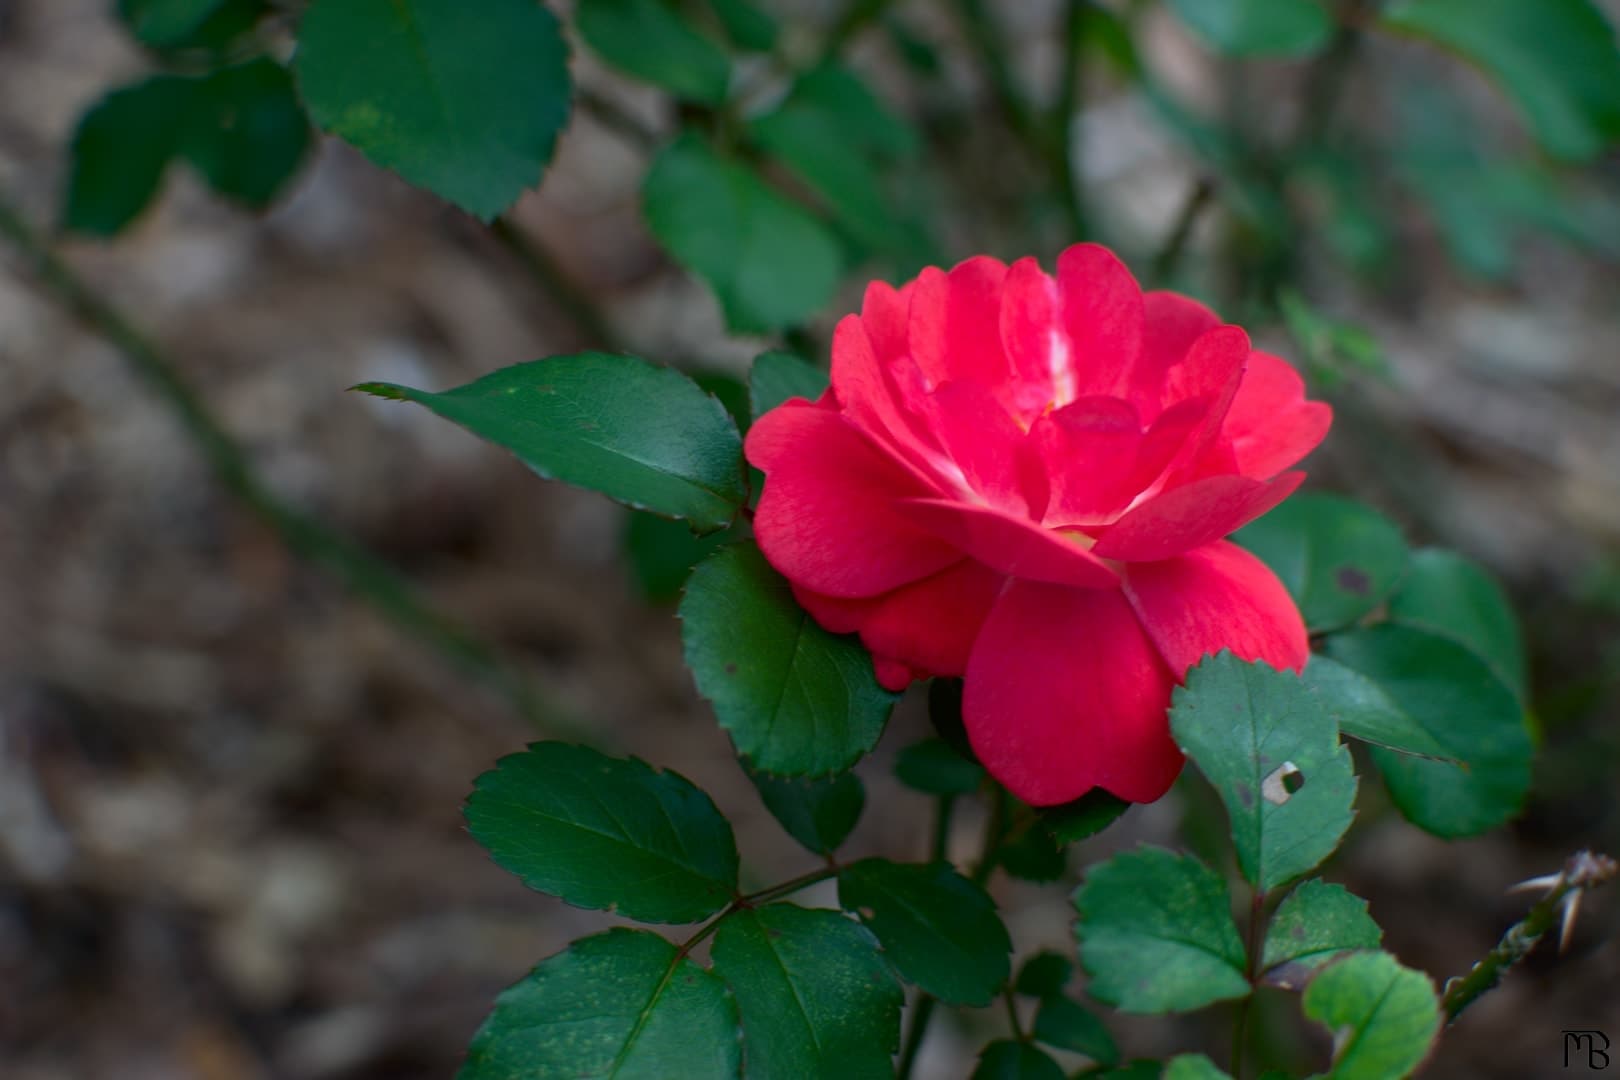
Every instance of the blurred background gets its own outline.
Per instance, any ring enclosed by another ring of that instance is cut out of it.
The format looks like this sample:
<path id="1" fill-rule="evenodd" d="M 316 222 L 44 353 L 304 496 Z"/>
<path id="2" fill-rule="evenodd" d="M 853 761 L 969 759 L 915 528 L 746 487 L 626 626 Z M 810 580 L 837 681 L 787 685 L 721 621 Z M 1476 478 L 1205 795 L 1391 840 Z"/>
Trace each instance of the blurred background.
<path id="1" fill-rule="evenodd" d="M 463 830 L 458 808 L 475 775 L 537 735 L 583 737 L 675 769 L 716 794 L 760 883 L 807 868 L 763 809 L 683 669 L 671 603 L 692 543 L 592 495 L 541 482 L 510 458 L 426 412 L 343 392 L 365 379 L 447 388 L 509 363 L 595 346 L 622 349 L 705 373 L 723 394 L 757 351 L 783 342 L 823 361 L 832 322 L 857 304 L 862 282 L 979 252 L 1050 259 L 1080 231 L 1118 247 L 1144 280 L 1192 290 L 1302 368 L 1339 417 L 1310 481 L 1377 504 L 1416 540 L 1460 548 L 1506 580 L 1527 628 L 1541 753 L 1535 794 L 1520 822 L 1482 838 L 1447 844 L 1406 825 L 1369 790 L 1358 829 L 1326 874 L 1365 896 L 1401 961 L 1443 978 L 1466 969 L 1526 907 L 1508 885 L 1556 869 L 1574 849 L 1620 850 L 1620 168 L 1613 32 L 1528 39 L 1601 118 L 1593 146 L 1556 146 L 1519 101 L 1429 42 L 1365 31 L 1375 5 L 1349 2 L 1319 48 L 1231 56 L 1186 4 L 928 3 L 777 2 L 778 52 L 737 70 L 770 92 L 775 55 L 812 56 L 827 40 L 916 136 L 917 147 L 880 174 L 899 226 L 890 245 L 850 228 L 852 259 L 833 302 L 782 339 L 731 335 L 710 289 L 666 258 L 642 219 L 640 191 L 649 156 L 687 112 L 576 47 L 570 67 L 585 96 L 542 183 L 492 230 L 324 139 L 260 215 L 218 198 L 191 168 L 170 167 L 148 208 L 112 239 L 61 230 L 79 118 L 106 93 L 173 60 L 138 42 L 107 0 L 0 0 L 0 431 L 0 1076 L 21 1080 L 449 1077 L 496 992 L 571 939 L 613 920 L 535 895 L 490 863 Z M 1547 947 L 1451 1031 L 1428 1076 L 1563 1076 L 1563 1029 L 1598 1028 L 1620 1041 L 1620 892 L 1592 896 L 1564 957 Z M 873 807 L 851 850 L 920 858 L 927 845 L 928 801 L 890 778 L 892 754 L 928 726 L 914 692 L 862 774 Z M 1071 947 L 1067 885 L 996 884 L 1020 953 Z M 1000 1019 L 989 1011 L 936 1025 L 921 1072 L 955 1078 Z M 1185 803 L 1174 795 L 1077 849 L 1080 863 L 1145 839 L 1174 843 Z M 1127 1054 L 1158 1055 L 1221 1036 L 1199 1019 L 1119 1020 Z M 1323 1060 L 1280 993 L 1264 1012 L 1283 1059 Z M 283 59 L 299 4 L 275 4 L 256 32 Z M 979 824 L 959 815 L 965 847 Z"/>

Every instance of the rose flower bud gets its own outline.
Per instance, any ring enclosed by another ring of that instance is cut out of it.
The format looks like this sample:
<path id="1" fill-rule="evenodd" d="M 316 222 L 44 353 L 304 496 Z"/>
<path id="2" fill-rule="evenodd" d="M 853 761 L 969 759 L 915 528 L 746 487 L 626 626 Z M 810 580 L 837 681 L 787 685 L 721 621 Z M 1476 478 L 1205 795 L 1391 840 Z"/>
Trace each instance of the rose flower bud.
<path id="1" fill-rule="evenodd" d="M 1030 257 L 1009 266 L 988 257 L 972 258 L 946 272 L 931 267 L 898 290 L 879 282 L 868 287 L 861 312 L 839 322 L 832 347 L 831 387 L 815 402 L 794 398 L 760 418 L 747 436 L 746 457 L 767 475 L 754 523 L 759 546 L 816 621 L 834 633 L 860 633 L 885 687 L 900 690 L 919 677 L 964 676 L 963 718 L 973 749 L 992 775 L 1026 803 L 1048 805 L 1070 801 L 1097 786 L 1132 802 L 1162 797 L 1183 765 L 1166 720 L 1172 688 L 1202 656 L 1221 651 L 1299 671 L 1309 655 L 1298 607 L 1259 559 L 1222 538 L 1286 499 L 1305 474 L 1285 471 L 1320 443 L 1332 421 L 1329 406 L 1304 399 L 1304 383 L 1288 362 L 1251 349 L 1248 336 L 1191 299 L 1169 292 L 1144 292 L 1109 250 L 1085 243 L 1062 253 L 1054 280 Z"/>

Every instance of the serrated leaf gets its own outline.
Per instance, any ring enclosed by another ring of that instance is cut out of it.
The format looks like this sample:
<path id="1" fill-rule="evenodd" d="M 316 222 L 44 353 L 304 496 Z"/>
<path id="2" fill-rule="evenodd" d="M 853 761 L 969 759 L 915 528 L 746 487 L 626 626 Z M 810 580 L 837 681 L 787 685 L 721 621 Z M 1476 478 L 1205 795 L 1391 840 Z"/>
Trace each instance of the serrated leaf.
<path id="1" fill-rule="evenodd" d="M 488 221 L 508 208 L 524 190 L 537 184 L 569 114 L 571 87 L 566 48 L 556 17 L 535 0 L 484 0 L 473 6 L 458 0 L 313 0 L 301 19 L 295 60 L 304 101 L 319 127 L 348 141 L 374 163 Z"/>
<path id="2" fill-rule="evenodd" d="M 748 773 L 767 808 L 789 834 L 809 850 L 819 854 L 830 854 L 842 844 L 857 823 L 865 803 L 865 791 L 859 777 L 847 772 L 820 779 L 801 777 L 776 777 L 749 769 Z"/>
<path id="3" fill-rule="evenodd" d="M 894 768 L 895 775 L 907 786 L 915 790 L 934 795 L 961 795 L 976 792 L 984 780 L 985 772 L 981 765 L 964 757 L 942 739 L 929 737 L 902 749 L 896 757 Z"/>
<path id="4" fill-rule="evenodd" d="M 829 373 L 794 354 L 780 351 L 761 353 L 754 361 L 749 376 L 749 398 L 751 414 L 754 420 L 792 398 L 799 397 L 814 401 L 828 388 Z"/>
<path id="5" fill-rule="evenodd" d="M 1530 785 L 1532 746 L 1521 710 L 1512 692 L 1478 656 L 1453 641 L 1408 627 L 1387 624 L 1332 636 L 1325 642 L 1326 655 L 1365 677 L 1382 691 L 1384 701 L 1395 714 L 1387 726 L 1423 727 L 1458 765 L 1373 748 L 1372 755 L 1399 810 L 1412 822 L 1440 837 L 1471 836 L 1500 824 L 1517 812 Z"/>
<path id="6" fill-rule="evenodd" d="M 1069 803 L 1042 809 L 1040 813 L 1044 825 L 1060 844 L 1074 843 L 1097 834 L 1118 820 L 1133 804 L 1098 788 Z"/>
<path id="7" fill-rule="evenodd" d="M 270 205 L 298 170 L 310 145 L 309 123 L 298 100 L 288 70 L 272 60 L 262 59 L 220 69 L 195 84 L 178 151 L 205 179 L 215 192 L 256 209 Z"/>
<path id="8" fill-rule="evenodd" d="M 1580 160 L 1592 158 L 1620 137 L 1620 52 L 1616 49 L 1615 31 L 1599 8 L 1587 0 L 1398 0 L 1383 7 L 1380 18 L 1385 27 L 1430 41 L 1474 63 L 1514 99 L 1538 141 L 1553 155 Z"/>
<path id="9" fill-rule="evenodd" d="M 1045 998 L 1039 1007 L 1032 1030 L 1033 1037 L 1046 1045 L 1082 1054 L 1099 1064 L 1111 1066 L 1119 1061 L 1118 1047 L 1108 1029 L 1096 1016 L 1067 997 L 1056 995 Z"/>
<path id="10" fill-rule="evenodd" d="M 738 856 L 731 827 L 706 794 L 676 773 L 654 770 L 639 759 L 615 759 L 585 747 L 547 741 L 501 759 L 494 769 L 479 777 L 464 809 L 470 831 L 499 865 L 520 877 L 529 886 L 580 907 L 610 910 L 644 922 L 683 923 L 701 920 L 721 909 L 737 894 Z"/>
<path id="11" fill-rule="evenodd" d="M 1163 1080 L 1231 1080 L 1230 1074 L 1216 1066 L 1206 1055 L 1200 1054 L 1179 1055 L 1168 1062 L 1163 1075 Z"/>
<path id="12" fill-rule="evenodd" d="M 657 157 L 644 182 L 644 207 L 649 227 L 663 246 L 682 264 L 704 279 L 717 294 L 729 326 L 737 332 L 766 332 L 802 321 L 830 300 L 843 269 L 843 254 L 835 237 L 812 214 L 770 188 L 748 166 L 722 158 L 697 135 L 689 133 L 678 138 Z"/>
<path id="13" fill-rule="evenodd" d="M 1076 927 L 1081 965 L 1091 977 L 1090 994 L 1127 1012 L 1150 1013 L 1193 1010 L 1215 1002 L 1248 995 L 1244 947 L 1231 916 L 1227 886 L 1215 872 L 1195 858 L 1146 845 L 1092 866 L 1073 900 L 1078 912 Z"/>
<path id="14" fill-rule="evenodd" d="M 1431 547 L 1414 553 L 1406 578 L 1388 603 L 1391 621 L 1456 640 L 1485 660 L 1523 702 L 1528 694 L 1525 650 L 1522 635 L 1512 607 L 1498 584 L 1482 568 L 1457 553 Z"/>
<path id="15" fill-rule="evenodd" d="M 893 1073 L 890 1057 L 898 1047 L 902 995 L 868 930 L 835 912 L 774 903 L 761 908 L 741 911 L 724 920 L 716 934 L 712 951 L 713 970 L 730 986 L 740 1010 L 749 1080 L 793 1080 L 808 1075 L 889 1080 Z"/>
<path id="16" fill-rule="evenodd" d="M 1051 1057 L 1029 1043 L 1004 1038 L 986 1044 L 970 1080 L 1063 1080 L 1064 1072 Z"/>
<path id="17" fill-rule="evenodd" d="M 1328 1080 L 1392 1080 L 1410 1075 L 1426 1056 L 1440 1028 L 1439 1002 L 1429 977 L 1401 966 L 1387 953 L 1361 953 L 1346 958 L 1322 970 L 1312 980 L 1303 997 L 1304 1015 L 1325 1025 L 1333 1032 L 1334 1057 Z"/>
<path id="18" fill-rule="evenodd" d="M 510 366 L 454 389 L 437 394 L 386 383 L 366 383 L 355 389 L 389 398 L 415 402 L 510 451 L 540 475 L 595 490 L 633 507 L 688 520 L 695 531 L 706 532 L 727 526 L 747 498 L 741 463 L 741 437 L 726 410 L 682 373 L 627 356 L 585 352 Z"/>
<path id="19" fill-rule="evenodd" d="M 712 106 L 725 101 L 731 69 L 725 53 L 661 0 L 580 0 L 576 8 L 576 25 L 584 41 L 609 64 L 641 80 L 666 89 L 681 98 Z"/>
<path id="20" fill-rule="evenodd" d="M 854 638 L 828 634 L 797 605 L 788 582 L 774 571 L 752 542 L 724 547 L 699 566 L 690 578 L 680 609 L 685 658 L 701 694 L 712 702 L 719 721 L 754 768 L 774 774 L 820 776 L 846 769 L 878 742 L 897 696 L 878 685 L 869 655 Z"/>
<path id="21" fill-rule="evenodd" d="M 737 1011 L 722 981 L 682 956 L 673 944 L 647 931 L 616 929 L 579 941 L 539 965 L 526 978 L 503 992 L 471 1043 L 458 1080 L 574 1080 L 585 1075 L 655 1080 L 674 1071 L 691 1080 L 718 1080 L 740 1076 L 740 1046 L 736 1038 Z"/>
<path id="22" fill-rule="evenodd" d="M 1312 656 L 1302 677 L 1306 688 L 1320 707 L 1337 725 L 1343 734 L 1392 750 L 1440 760 L 1455 760 L 1450 750 L 1435 739 L 1428 729 L 1393 703 L 1381 688 L 1360 674 L 1325 656 Z"/>
<path id="23" fill-rule="evenodd" d="M 883 946 L 884 954 L 902 976 L 936 998 L 951 1004 L 982 1006 L 991 1001 L 1009 976 L 1011 941 L 990 897 L 946 863 L 904 864 L 871 857 L 844 868 L 839 875 L 839 904 L 847 911 L 858 915 Z"/>
<path id="24" fill-rule="evenodd" d="M 1169 723 L 1175 740 L 1217 789 L 1227 810 L 1240 868 L 1261 891 L 1268 891 L 1304 873 L 1329 856 L 1351 824 L 1357 784 L 1348 749 L 1339 741 L 1337 729 L 1296 675 L 1245 662 L 1225 651 L 1193 667 L 1174 694 Z"/>
<path id="25" fill-rule="evenodd" d="M 1407 566 L 1407 548 L 1398 528 L 1379 513 L 1355 501 L 1332 495 L 1306 494 L 1292 499 L 1234 535 L 1233 539 L 1263 560 L 1277 575 L 1299 605 L 1309 630 L 1319 632 L 1346 626 L 1373 610 L 1398 583 Z"/>
<path id="26" fill-rule="evenodd" d="M 1020 969 L 1015 981 L 1015 989 L 1018 993 L 1038 998 L 1062 995 L 1072 973 L 1072 965 L 1068 958 L 1059 953 L 1048 950 L 1044 950 L 1026 960 Z"/>
<path id="27" fill-rule="evenodd" d="M 778 30 L 776 20 L 768 13 L 749 0 L 709 0 L 710 5 L 732 43 L 740 49 L 756 51 L 767 51 L 774 47 Z"/>
<path id="28" fill-rule="evenodd" d="M 1320 51 L 1333 38 L 1333 21 L 1326 7 L 1317 0 L 1169 0 L 1176 15 L 1217 52 L 1234 57 L 1265 56 L 1304 57 Z"/>
<path id="29" fill-rule="evenodd" d="M 1278 907 L 1268 925 L 1261 967 L 1266 983 L 1292 990 L 1301 989 L 1312 971 L 1346 951 L 1375 950 L 1381 945 L 1382 931 L 1367 911 L 1367 903 L 1338 885 L 1311 878 L 1294 889 Z"/>

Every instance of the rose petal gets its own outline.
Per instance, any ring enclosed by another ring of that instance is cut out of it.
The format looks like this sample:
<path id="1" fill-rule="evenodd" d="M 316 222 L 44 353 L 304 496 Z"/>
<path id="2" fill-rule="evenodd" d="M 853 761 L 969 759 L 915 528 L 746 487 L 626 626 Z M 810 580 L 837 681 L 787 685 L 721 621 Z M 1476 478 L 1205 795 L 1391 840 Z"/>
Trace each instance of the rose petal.
<path id="1" fill-rule="evenodd" d="M 1019 515 L 1027 515 L 1030 506 L 1019 474 L 1018 457 L 1026 433 L 984 385 L 975 380 L 954 380 L 943 385 L 931 395 L 928 404 L 934 430 L 950 461 L 959 469 L 968 487 L 993 505 Z"/>
<path id="2" fill-rule="evenodd" d="M 898 515 L 897 503 L 928 493 L 922 484 L 878 450 L 836 413 L 809 405 L 785 405 L 762 416 L 750 430 L 745 445 L 748 460 L 768 473 L 753 525 L 766 559 L 789 579 L 812 590 L 836 597 L 873 596 L 930 575 L 962 557 L 956 549 Z"/>
<path id="3" fill-rule="evenodd" d="M 874 654 L 897 660 L 928 676 L 959 676 L 964 673 L 974 641 L 1006 579 L 970 559 L 885 596 L 870 613 L 859 630 L 863 641 Z"/>
<path id="4" fill-rule="evenodd" d="M 908 351 L 908 325 L 910 302 L 909 291 L 902 289 L 898 290 L 882 281 L 873 281 L 868 286 L 864 295 L 860 317 L 880 364 Z"/>
<path id="5" fill-rule="evenodd" d="M 889 691 L 903 692 L 913 681 L 924 676 L 914 671 L 902 662 L 874 656 L 874 673 L 879 684 Z"/>
<path id="6" fill-rule="evenodd" d="M 973 750 L 992 775 L 1017 797 L 1036 806 L 1067 802 L 1098 786 L 1130 801 L 1150 802 L 1164 794 L 1181 768 L 1182 757 L 1170 737 L 1167 716 L 1171 685 L 1169 673 L 1125 599 L 1115 593 L 1015 580 L 999 598 L 980 632 L 967 667 L 962 713 Z"/>
<path id="7" fill-rule="evenodd" d="M 925 530 L 996 571 L 1011 576 L 1088 588 L 1117 589 L 1119 579 L 1111 569 L 1077 540 L 1038 526 L 1032 521 L 991 508 L 938 499 L 912 498 L 897 503 L 894 511 L 914 525 Z"/>
<path id="8" fill-rule="evenodd" d="M 1300 612 L 1281 582 L 1259 558 L 1230 542 L 1219 541 L 1170 560 L 1130 564 L 1125 571 L 1126 595 L 1177 681 L 1203 657 L 1228 648 L 1244 661 L 1265 661 L 1278 669 L 1302 670 L 1309 656 L 1308 638 Z"/>
<path id="9" fill-rule="evenodd" d="M 1069 337 L 1058 316 L 1059 302 L 1056 282 L 1042 270 L 1037 260 L 1028 256 L 1013 263 L 1003 286 L 1000 333 L 1011 371 L 1010 384 L 1006 389 L 1007 405 L 1027 425 L 1056 399 L 1073 400 L 1075 392 Z"/>
<path id="10" fill-rule="evenodd" d="M 896 378 L 911 361 L 903 356 L 895 359 L 887 370 L 879 362 L 863 319 L 847 315 L 835 328 L 832 351 L 831 387 L 846 417 L 876 444 L 889 451 L 897 463 L 914 473 L 926 486 L 942 492 L 958 493 L 958 487 L 940 481 L 941 466 L 952 472 L 945 454 L 926 422 L 926 399 L 917 400 L 896 385 Z"/>
<path id="11" fill-rule="evenodd" d="M 1124 507 L 1141 489 L 1135 482 L 1143 435 L 1137 411 L 1128 403 L 1118 398 L 1090 396 L 1078 399 L 1038 420 L 1030 433 L 1046 465 L 1050 493 L 1042 522 L 1048 526 L 1094 521 Z"/>
<path id="12" fill-rule="evenodd" d="M 1077 244 L 1062 252 L 1057 263 L 1057 280 L 1064 326 L 1069 339 L 1074 379 L 1073 396 L 1099 395 L 1120 396 L 1141 352 L 1145 314 L 1140 287 L 1124 264 L 1108 249 L 1096 244 Z M 1073 399 L 1059 395 L 1056 400 L 1059 407 Z"/>
<path id="13" fill-rule="evenodd" d="M 1306 386 L 1296 370 L 1281 358 L 1257 350 L 1249 356 L 1247 367 L 1222 428 L 1223 434 L 1230 439 L 1238 467 L 1244 475 L 1265 479 L 1298 462 L 1321 442 L 1331 425 L 1332 413 L 1328 404 L 1305 400 Z"/>
<path id="14" fill-rule="evenodd" d="M 975 378 L 989 385 L 1000 385 L 1007 379 L 1009 368 L 1000 337 L 1001 288 L 1008 268 L 998 260 L 979 255 L 960 263 L 948 273 L 927 267 L 918 276 L 911 300 L 909 330 L 910 353 L 933 387 L 952 379 Z"/>
<path id="15" fill-rule="evenodd" d="M 1305 474 L 1293 471 L 1268 482 L 1237 476 L 1217 476 L 1198 480 L 1156 496 L 1128 511 L 1101 536 L 1092 552 L 1102 558 L 1131 562 L 1167 559 L 1218 540 L 1277 505 L 1298 487 Z"/>
<path id="16" fill-rule="evenodd" d="M 1192 346 L 1204 333 L 1221 325 L 1221 320 L 1205 306 L 1187 297 L 1168 291 L 1153 291 L 1144 294 L 1145 325 L 1142 352 L 1130 378 L 1129 397 L 1147 422 L 1151 422 L 1160 410 L 1168 371 L 1183 362 Z"/>
<path id="17" fill-rule="evenodd" d="M 883 600 L 883 596 L 851 598 L 829 596 L 790 582 L 793 594 L 800 607 L 804 608 L 821 627 L 835 634 L 856 633 Z"/>

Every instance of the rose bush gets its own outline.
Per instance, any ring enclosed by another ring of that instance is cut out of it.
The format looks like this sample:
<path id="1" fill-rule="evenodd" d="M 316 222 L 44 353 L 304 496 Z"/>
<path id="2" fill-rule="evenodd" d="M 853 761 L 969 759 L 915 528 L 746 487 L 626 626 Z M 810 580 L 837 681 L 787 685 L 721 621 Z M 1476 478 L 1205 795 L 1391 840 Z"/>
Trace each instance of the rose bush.
<path id="1" fill-rule="evenodd" d="M 834 633 L 858 632 L 891 690 L 930 676 L 965 676 L 963 714 L 973 749 L 995 777 L 1029 804 L 1059 804 L 1099 787 L 1130 801 L 1152 801 L 1164 794 L 1183 764 L 1165 719 L 1172 688 L 1202 656 L 1228 648 L 1240 657 L 1299 671 L 1308 659 L 1306 628 L 1293 601 L 1269 568 L 1223 537 L 1285 500 L 1305 475 L 1288 469 L 1321 442 L 1332 420 L 1328 405 L 1306 400 L 1303 381 L 1286 361 L 1251 348 L 1248 336 L 1184 295 L 1143 291 L 1119 258 L 1087 243 L 1067 249 L 1050 276 L 1031 258 L 1008 266 L 987 256 L 969 259 L 947 272 L 930 267 L 898 290 L 880 281 L 867 288 L 862 309 L 837 325 L 830 388 L 819 400 L 792 399 L 761 418 L 748 434 L 746 457 L 767 474 L 754 525 L 760 547 L 816 620 Z"/>

